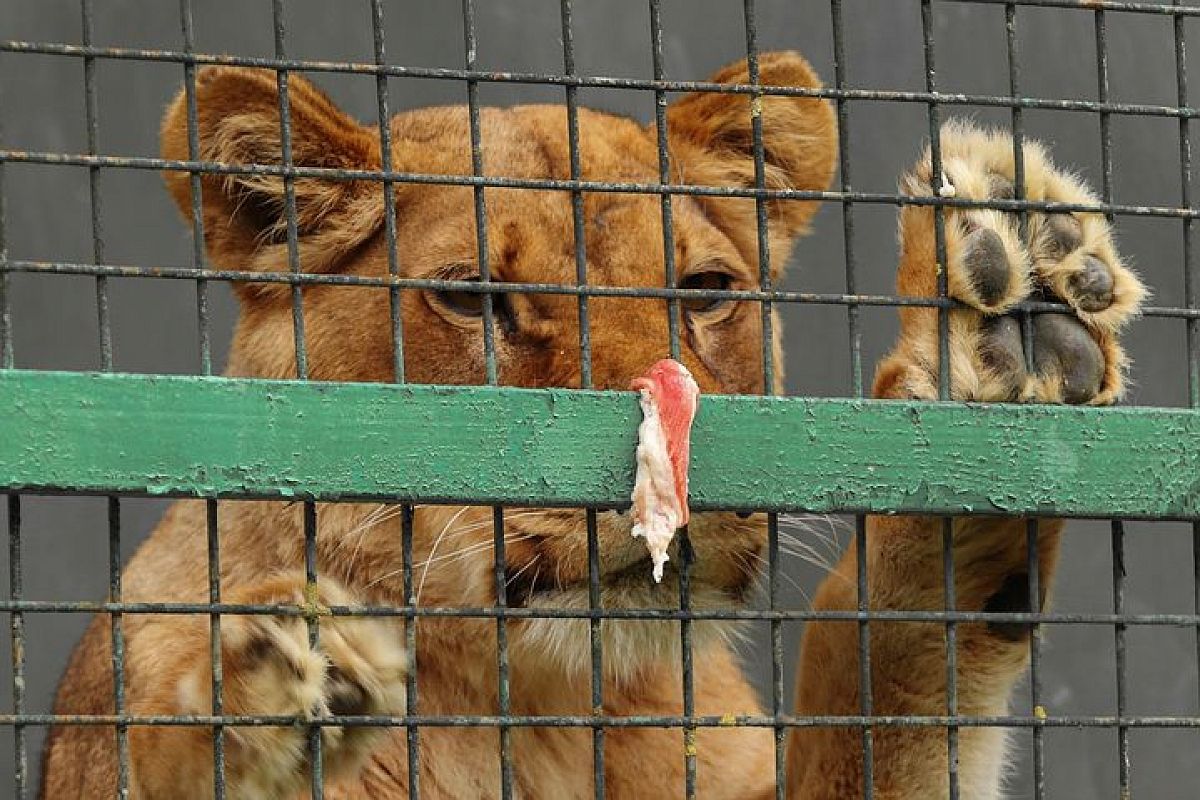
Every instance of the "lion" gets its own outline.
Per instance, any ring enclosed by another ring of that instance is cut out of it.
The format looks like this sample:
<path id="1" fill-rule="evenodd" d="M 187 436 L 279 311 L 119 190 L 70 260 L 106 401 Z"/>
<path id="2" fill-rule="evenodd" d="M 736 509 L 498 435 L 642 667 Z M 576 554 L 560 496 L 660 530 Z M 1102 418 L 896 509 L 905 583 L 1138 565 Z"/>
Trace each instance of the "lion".
<path id="1" fill-rule="evenodd" d="M 944 210 L 951 361 L 953 400 L 1109 404 L 1122 393 L 1126 360 L 1117 335 L 1142 301 L 1143 287 L 1120 259 L 1104 216 L 1090 213 L 1017 213 L 954 205 Z M 415 665 L 407 662 L 403 619 L 322 616 L 315 645 L 297 616 L 225 615 L 220 619 L 221 711 L 231 715 L 404 715 L 408 672 L 416 670 L 420 715 L 498 715 L 497 623 L 477 617 L 421 617 L 415 625 Z M 299 266 L 308 273 L 382 278 L 395 264 L 405 277 L 480 280 L 474 188 L 446 183 L 393 182 L 395 252 L 389 255 L 385 191 L 377 180 L 300 174 L 291 181 L 261 170 L 254 174 L 203 172 L 201 217 L 207 253 L 216 266 L 269 274 Z M 217 517 L 223 601 L 243 604 L 404 605 L 401 506 L 324 502 L 316 507 L 317 598 L 305 593 L 305 510 L 300 503 L 221 501 Z M 400 290 L 403 354 L 393 350 L 390 289 L 317 284 L 302 290 L 308 378 L 321 381 L 391 382 L 400 359 L 408 382 L 463 385 L 487 382 L 481 293 L 441 288 Z M 561 619 L 511 619 L 506 626 L 512 715 L 679 717 L 683 714 L 678 621 L 605 619 L 600 625 L 603 709 L 592 709 L 590 623 Z M 670 181 L 684 185 L 824 191 L 835 173 L 838 131 L 829 102 L 805 91 L 754 98 L 744 93 L 698 92 L 678 97 L 667 110 Z M 451 176 L 472 173 L 472 119 L 462 106 L 400 112 L 390 122 L 390 159 L 381 157 L 379 130 L 352 120 L 308 81 L 290 75 L 290 155 L 297 166 Z M 670 198 L 679 287 L 755 290 L 763 255 L 773 282 L 818 207 L 812 195 L 764 200 L 702 192 Z M 195 140 L 189 148 L 188 101 L 181 91 L 164 115 L 162 156 L 239 164 L 280 164 L 282 147 L 277 75 L 267 70 L 212 66 L 197 72 Z M 857 611 L 856 578 L 863 557 L 871 610 L 943 610 L 943 520 L 918 516 L 869 517 L 865 553 L 851 546 L 814 597 L 818 611 Z M 213 710 L 209 615 L 130 614 L 124 617 L 126 709 L 134 715 L 210 714 Z M 1052 587 L 1062 521 L 1040 521 L 1036 581 L 1027 572 L 1027 523 L 1020 518 L 953 519 L 954 602 L 959 610 L 1009 612 L 1041 607 Z M 503 282 L 573 284 L 576 279 L 573 197 L 569 191 L 491 186 L 484 191 L 490 279 Z M 509 602 L 529 609 L 589 607 L 588 516 L 584 511 L 526 508 L 503 511 Z M 413 587 L 420 606 L 476 607 L 495 603 L 493 509 L 418 505 L 411 513 Z M 578 387 L 582 384 L 578 300 L 569 294 L 496 293 L 491 309 L 498 382 L 519 387 Z M 764 346 L 782 364 L 778 319 L 765 343 L 761 305 L 751 300 L 682 299 L 680 358 L 706 393 L 781 392 L 783 375 L 763 376 Z M 610 191 L 582 193 L 587 279 L 600 286 L 660 287 L 665 267 L 660 196 Z M 869 627 L 871 710 L 878 715 L 943 715 L 947 712 L 945 624 L 875 620 Z M 209 599 L 206 503 L 176 502 L 123 570 L 123 600 L 202 603 Z M 738 609 L 756 580 L 768 538 L 766 514 L 703 512 L 690 520 L 691 596 L 695 609 Z M 541 181 L 572 176 L 567 111 L 558 105 L 532 105 L 479 111 L 483 174 Z M 669 331 L 668 304 L 661 299 L 593 295 L 589 300 L 592 385 L 621 391 L 663 354 Z M 325 797 L 399 799 L 409 793 L 409 742 L 404 726 L 320 726 Z M 214 793 L 214 732 L 207 726 L 134 725 L 128 729 L 129 787 L 134 798 L 200 798 Z M 232 726 L 222 733 L 227 797 L 302 798 L 312 780 L 307 726 Z M 942 175 L 934 176 L 928 149 L 901 185 L 914 198 L 946 191 L 977 201 L 1015 196 L 1011 138 L 953 122 L 940 133 Z M 588 727 L 520 725 L 508 729 L 514 793 L 531 798 L 591 798 L 594 792 L 593 731 Z M 425 798 L 501 797 L 500 733 L 495 726 L 422 726 L 417 774 Z M 775 797 L 776 737 L 772 726 L 700 726 L 692 741 L 699 797 L 741 799 Z M 1027 662 L 1030 632 L 1023 624 L 957 625 L 957 712 L 968 716 L 1002 715 Z M 296 379 L 291 286 L 249 279 L 234 285 L 241 307 L 226 374 L 236 377 Z M 622 725 L 604 731 L 603 779 L 610 798 L 680 797 L 685 785 L 684 735 L 678 728 Z M 800 650 L 795 714 L 859 715 L 859 624 L 825 619 L 807 625 Z M 862 729 L 848 725 L 790 727 L 782 741 L 789 798 L 859 797 L 864 781 Z M 679 606 L 678 554 L 657 586 L 626 512 L 594 511 L 601 599 L 607 609 Z M 943 727 L 874 725 L 872 776 L 877 798 L 947 797 L 947 736 Z M 660 169 L 655 125 L 579 108 L 577 134 L 582 178 L 591 181 L 655 183 Z M 44 755 L 43 798 L 111 797 L 118 784 L 118 746 L 111 727 L 63 724 L 53 728 Z M 736 653 L 734 623 L 709 619 L 693 623 L 694 714 L 727 718 L 765 713 Z M 881 399 L 938 398 L 937 308 L 907 307 L 897 343 L 879 367 L 873 394 Z M 73 654 L 57 694 L 57 715 L 113 714 L 110 619 L 98 615 Z M 900 212 L 899 292 L 921 298 L 938 294 L 937 225 L 929 203 L 912 203 Z M 999 798 L 1007 756 L 1001 727 L 965 726 L 958 737 L 962 796 Z M 1024 143 L 1024 192 L 1029 199 L 1089 203 L 1096 198 L 1034 142 Z M 762 54 L 759 78 L 764 85 L 817 89 L 822 84 L 800 54 Z M 1071 312 L 1033 315 L 1027 355 L 1014 305 L 1030 297 L 1065 302 Z M 166 184 L 183 213 L 190 216 L 192 177 L 172 170 Z M 744 60 L 714 74 L 718 84 L 749 83 Z M 761 123 L 761 162 L 755 160 L 755 118 Z M 760 213 L 768 229 L 764 249 L 757 236 Z"/>

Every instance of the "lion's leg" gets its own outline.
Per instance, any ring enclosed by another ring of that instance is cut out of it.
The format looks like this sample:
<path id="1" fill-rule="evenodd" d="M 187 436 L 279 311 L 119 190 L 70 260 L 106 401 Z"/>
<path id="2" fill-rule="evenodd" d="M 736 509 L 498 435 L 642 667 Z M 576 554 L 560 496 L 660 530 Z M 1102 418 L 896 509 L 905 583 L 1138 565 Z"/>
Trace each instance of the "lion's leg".
<path id="1" fill-rule="evenodd" d="M 321 616 L 318 646 L 310 648 L 306 621 L 300 616 L 225 615 L 221 619 L 223 714 L 317 718 L 328 715 L 370 715 L 403 713 L 405 661 L 401 635 L 393 624 L 382 620 Z M 210 638 L 207 617 L 158 616 L 130 631 L 127 640 L 128 711 L 135 715 L 208 715 L 212 713 Z M 131 726 L 129 737 L 130 780 L 133 797 L 201 798 L 213 796 L 213 734 L 207 726 Z M 309 779 L 307 726 L 228 726 L 224 735 L 225 784 L 230 798 L 285 798 L 299 795 Z M 106 796 L 116 789 L 116 752 L 111 729 L 88 737 L 63 728 L 60 741 L 52 743 L 47 757 L 46 799 L 84 796 Z M 331 780 L 353 773 L 373 744 L 378 732 L 362 727 L 325 726 L 321 729 L 324 774 Z M 228 593 L 225 601 L 238 604 L 304 606 L 304 576 L 278 577 L 249 589 Z M 111 679 L 100 660 L 107 657 L 104 625 L 94 625 L 81 647 L 92 655 L 76 656 L 71 669 Z M 344 591 L 322 579 L 318 602 L 322 605 L 344 605 L 350 602 Z M 91 777 L 71 778 L 85 757 Z"/>
<path id="2" fill-rule="evenodd" d="M 1125 359 L 1115 334 L 1139 305 L 1144 291 L 1136 277 L 1122 266 L 1103 218 L 1093 214 L 1028 214 L 1024 225 L 1016 214 L 976 209 L 947 209 L 945 216 L 949 290 L 965 307 L 950 313 L 951 395 L 955 400 L 1110 403 L 1121 393 Z M 1029 564 L 1030 527 L 1025 519 L 961 518 L 951 522 L 929 517 L 873 517 L 867 522 L 866 569 L 871 610 L 936 611 L 946 608 L 943 543 L 947 530 L 953 543 L 954 605 L 959 611 L 1022 611 L 1031 608 Z M 944 622 L 870 622 L 871 709 L 875 715 L 947 715 L 947 628 Z M 1019 625 L 963 623 L 956 626 L 957 714 L 972 716 L 1005 714 L 1012 689 L 1028 663 L 1029 629 Z M 858 623 L 822 622 L 807 626 L 799 675 L 798 712 L 805 715 L 860 715 Z M 949 789 L 947 729 L 934 726 L 877 726 L 872 731 L 876 798 L 946 797 Z M 858 727 L 796 728 L 789 744 L 789 792 L 796 798 L 842 798 L 862 795 L 862 733 Z M 938 399 L 938 313 L 931 309 L 904 309 L 899 343 L 879 367 L 874 392 L 883 399 Z M 942 131 L 944 168 L 959 197 L 998 198 L 1013 195 L 1013 153 L 1010 139 L 953 124 Z M 963 798 L 998 798 L 1005 756 L 1002 729 L 964 727 L 959 734 L 959 779 Z M 900 290 L 909 295 L 937 296 L 933 209 L 909 206 L 902 211 Z M 1025 144 L 1026 191 L 1030 199 L 1088 203 L 1094 200 L 1080 184 L 1056 170 L 1036 143 Z M 822 609 L 857 610 L 858 553 L 852 548 L 820 589 L 814 605 Z M 1052 586 L 1062 521 L 1039 521 L 1036 536 L 1038 605 Z M 1033 351 L 1027 360 L 1019 318 L 1005 313 L 1029 295 L 1068 303 L 1074 312 L 1037 314 L 1031 322 Z M 910 193 L 930 194 L 930 169 L 926 160 L 905 181 Z"/>

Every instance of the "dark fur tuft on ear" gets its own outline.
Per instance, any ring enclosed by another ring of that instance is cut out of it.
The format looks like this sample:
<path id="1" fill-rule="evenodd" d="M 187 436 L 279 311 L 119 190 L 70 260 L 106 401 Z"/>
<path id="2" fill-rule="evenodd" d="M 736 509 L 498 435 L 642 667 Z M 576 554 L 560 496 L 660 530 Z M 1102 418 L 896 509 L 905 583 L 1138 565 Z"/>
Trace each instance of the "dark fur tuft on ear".
<path id="1" fill-rule="evenodd" d="M 765 187 L 769 189 L 826 190 L 834 173 L 837 150 L 837 125 L 831 105 L 822 98 L 767 95 L 756 100 L 749 95 L 695 92 L 679 99 L 668 110 L 669 135 L 675 179 L 688 184 L 753 188 L 756 184 L 752 117 L 757 113 L 761 119 Z M 794 237 L 804 232 L 819 204 L 810 201 L 774 200 L 768 203 L 773 262 L 782 265 Z M 711 216 L 753 261 L 758 256 L 755 243 L 756 215 L 753 199 L 702 198 Z M 819 88 L 822 83 L 801 55 L 791 52 L 762 53 L 759 60 L 759 85 Z M 751 81 L 745 60 L 720 70 L 711 80 L 720 83 L 747 84 Z"/>
<path id="2" fill-rule="evenodd" d="M 165 114 L 161 134 L 161 151 L 164 159 L 213 161 L 231 165 L 282 165 L 282 141 L 276 72 L 268 70 L 208 66 L 197 73 L 196 94 L 199 153 L 190 154 L 186 94 L 180 90 Z M 229 268 L 271 271 L 287 269 L 287 208 L 284 177 L 276 174 L 206 174 L 201 178 L 206 245 L 214 261 Z M 334 270 L 340 259 L 378 230 L 383 218 L 383 193 L 377 181 L 299 177 L 293 180 L 297 232 L 301 264 L 306 271 Z M 296 166 L 337 169 L 371 170 L 380 168 L 378 135 L 341 112 L 324 94 L 298 75 L 291 74 L 288 85 L 291 126 L 292 163 Z M 166 171 L 166 184 L 183 214 L 191 216 L 191 180 L 187 172 Z"/>

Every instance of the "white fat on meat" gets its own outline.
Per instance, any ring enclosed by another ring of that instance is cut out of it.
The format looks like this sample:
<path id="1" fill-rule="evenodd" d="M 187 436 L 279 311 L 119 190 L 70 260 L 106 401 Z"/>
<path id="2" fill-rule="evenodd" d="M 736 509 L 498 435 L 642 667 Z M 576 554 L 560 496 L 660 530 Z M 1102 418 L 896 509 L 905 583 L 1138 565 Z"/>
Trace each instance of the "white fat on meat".
<path id="1" fill-rule="evenodd" d="M 635 487 L 632 496 L 633 536 L 645 538 L 653 563 L 653 576 L 656 582 L 661 582 L 664 565 L 669 559 L 666 552 L 677 530 L 686 519 L 677 497 L 673 468 L 668 453 L 666 436 L 662 425 L 657 402 L 650 390 L 641 389 L 640 402 L 644 420 L 640 423 Z"/>

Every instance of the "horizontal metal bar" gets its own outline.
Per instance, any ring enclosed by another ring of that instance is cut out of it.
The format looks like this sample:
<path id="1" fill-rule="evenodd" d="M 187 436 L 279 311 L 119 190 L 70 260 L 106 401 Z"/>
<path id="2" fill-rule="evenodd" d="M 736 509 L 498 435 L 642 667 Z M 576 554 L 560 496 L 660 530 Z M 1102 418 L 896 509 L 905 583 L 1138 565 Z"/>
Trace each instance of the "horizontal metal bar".
<path id="1" fill-rule="evenodd" d="M 826 305 L 893 307 L 966 308 L 965 304 L 950 298 L 865 294 L 820 293 L 774 290 L 715 290 L 655 287 L 638 287 L 493 281 L 489 282 L 344 274 L 272 272 L 174 267 L 14 260 L 0 263 L 0 271 L 40 274 L 106 276 L 110 277 L 294 284 L 376 287 L 497 294 L 536 294 L 644 298 L 708 299 Z M 1142 317 L 1200 319 L 1200 308 L 1148 306 L 1138 310 Z M 1012 306 L 1012 311 L 1074 313 L 1067 304 L 1038 301 L 1025 301 Z"/>
<path id="2" fill-rule="evenodd" d="M 592 609 L 541 607 L 338 606 L 323 608 L 314 614 L 312 609 L 294 605 L 218 603 L 74 601 L 0 600 L 0 613 L 99 613 L 191 615 L 262 615 L 291 617 L 324 616 L 340 617 L 557 619 L 674 620 L 719 620 L 745 622 L 796 621 L 860 622 L 867 621 L 940 623 L 953 622 L 976 623 L 1129 625 L 1190 627 L 1200 625 L 1200 614 L 1134 613 L 997 612 L 889 610 L 785 609 L 742 609 L 598 608 Z"/>
<path id="3" fill-rule="evenodd" d="M 939 0 L 940 2 L 982 5 L 1003 5 L 1041 7 L 1068 9 L 1087 12 L 1106 11 L 1157 14 L 1184 17 L 1200 16 L 1200 7 L 1174 5 L 1161 3 L 1137 2 L 1130 0 Z"/>
<path id="4" fill-rule="evenodd" d="M 1076 212 L 1189 219 L 1200 218 L 1200 208 L 1103 203 L 1079 203 L 994 199 L 981 200 L 933 195 L 913 196 L 892 193 L 824 191 L 659 183 L 519 178 L 471 175 L 455 175 L 266 164 L 233 164 L 224 162 L 177 160 L 135 156 L 109 156 L 36 151 L 0 150 L 0 163 L 15 163 L 175 171 L 204 174 L 316 178 L 337 181 L 361 181 L 522 189 L 556 191 L 769 199 L 841 203 L 849 202 L 893 205 L 996 209 L 1008 211 Z"/>
<path id="5" fill-rule="evenodd" d="M 633 479 L 638 407 L 634 393 L 273 381 L 0 370 L 0 406 L 8 410 L 0 429 L 0 489 L 199 496 L 341 499 L 561 506 L 627 505 Z M 690 503 L 695 510 L 736 508 L 827 512 L 1039 515 L 1200 519 L 1200 413 L 1191 410 L 901 402 L 709 395 L 702 399 L 693 435 Z"/>
<path id="6" fill-rule="evenodd" d="M 326 716 L 321 717 L 204 715 L 64 715 L 27 713 L 23 714 L 0 714 L 0 726 L 35 725 L 110 726 L 114 725 L 176 727 L 200 726 L 287 727 L 296 725 L 330 727 L 492 727 L 669 728 L 685 727 L 714 728 L 757 727 L 772 728 L 779 726 L 798 728 L 829 727 L 940 727 L 955 726 L 984 728 L 999 727 L 1039 728 L 1052 727 L 1092 728 L 1200 728 L 1200 716 L 1105 716 L 1101 715 L 1013 716 L 821 715 L 817 716 L 773 715 L 676 716 L 672 715 L 639 716 L 583 715 L 503 715 Z"/>
<path id="7" fill-rule="evenodd" d="M 240 66 L 288 71 L 495 83 L 507 83 L 642 91 L 691 92 L 796 97 L 814 97 L 848 100 L 1013 108 L 1127 115 L 1193 118 L 1200 115 L 1200 109 L 1179 106 L 940 92 L 744 84 L 521 72 L 420 67 L 391 64 L 290 59 L 187 52 L 171 50 L 92 46 L 67 43 L 8 40 L 0 42 L 0 52 L 193 65 Z M 1183 16 L 1200 16 L 1200 9 L 1176 9 Z M 988 0 L 956 0 L 960 2 L 992 2 Z"/>

